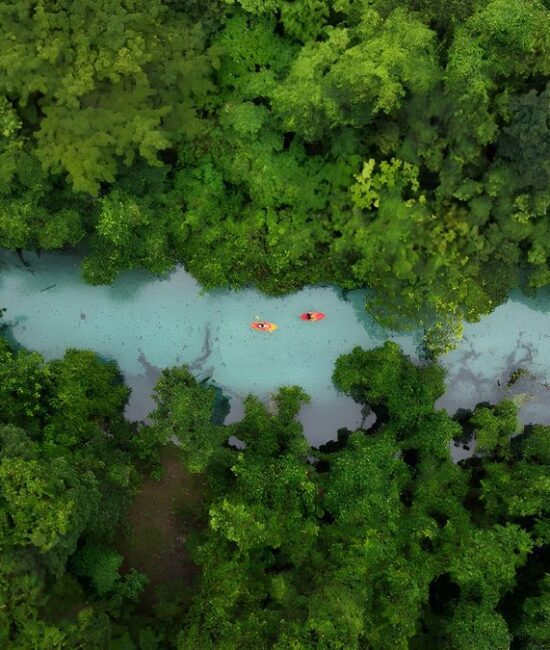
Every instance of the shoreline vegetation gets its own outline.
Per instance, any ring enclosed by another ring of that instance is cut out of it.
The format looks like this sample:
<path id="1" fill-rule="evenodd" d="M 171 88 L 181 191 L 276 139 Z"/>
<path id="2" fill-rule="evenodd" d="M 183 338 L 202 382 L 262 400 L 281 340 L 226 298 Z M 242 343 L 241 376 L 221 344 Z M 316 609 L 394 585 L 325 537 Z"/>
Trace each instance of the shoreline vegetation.
<path id="1" fill-rule="evenodd" d="M 158 380 L 150 426 L 127 423 L 122 415 L 129 391 L 121 382 L 117 366 L 88 351 L 68 350 L 62 359 L 45 362 L 38 353 L 12 349 L 0 339 L 0 530 L 3 561 L 0 570 L 0 626 L 3 647 L 143 648 L 369 647 L 542 648 L 548 639 L 548 520 L 550 453 L 550 426 L 518 424 L 516 405 L 510 400 L 461 412 L 459 421 L 433 406 L 444 389 L 444 372 L 435 362 L 416 367 L 393 342 L 372 350 L 357 348 L 337 360 L 333 376 L 334 385 L 377 415 L 375 424 L 367 430 L 338 430 L 336 439 L 317 449 L 308 445 L 296 416 L 307 395 L 298 387 L 282 387 L 273 398 L 277 408 L 269 409 L 253 396 L 246 398 L 244 419 L 224 427 L 216 416 L 217 389 L 194 379 L 186 367 L 166 368 Z M 477 454 L 457 465 L 450 460 L 449 443 L 474 436 Z"/>
<path id="2" fill-rule="evenodd" d="M 275 296 L 314 284 L 369 288 L 366 307 L 382 325 L 396 329 L 424 327 L 426 363 L 417 367 L 391 341 L 371 351 L 357 348 L 337 358 L 333 384 L 377 416 L 370 430 L 336 430 L 335 440 L 316 450 L 307 443 L 296 415 L 308 396 L 298 385 L 279 388 L 272 411 L 248 396 L 243 420 L 224 426 L 215 419 L 216 388 L 196 380 L 186 366 L 164 369 L 157 383 L 149 425 L 126 422 L 123 413 L 129 394 L 117 366 L 86 350 L 69 349 L 53 362 L 0 338 L 0 647 L 19 649 L 206 650 L 212 649 L 373 650 L 539 650 L 550 647 L 549 508 L 550 426 L 518 424 L 516 403 L 481 404 L 454 419 L 434 406 L 444 387 L 443 369 L 434 360 L 455 344 L 464 322 L 474 322 L 503 303 L 514 287 L 531 294 L 550 284 L 550 4 L 545 0 L 0 0 L 0 247 L 16 251 L 24 265 L 23 251 L 87 250 L 81 273 L 89 284 L 111 284 L 123 270 L 143 269 L 162 275 L 181 263 L 206 289 L 252 286 Z M 477 453 L 456 465 L 450 459 L 449 442 L 473 436 Z M 507 388 L 528 378 L 518 367 Z"/>
<path id="3" fill-rule="evenodd" d="M 277 295 L 311 284 L 330 283 L 344 288 L 371 287 L 368 309 L 383 323 L 399 329 L 421 324 L 428 330 L 426 345 L 435 354 L 451 345 L 464 320 L 475 321 L 502 303 L 515 286 L 531 292 L 550 283 L 548 212 L 550 183 L 548 110 L 550 57 L 549 9 L 543 0 L 462 0 L 450 3 L 439 0 L 396 0 L 307 2 L 238 0 L 123 2 L 62 1 L 53 8 L 29 0 L 1 2 L 0 24 L 6 45 L 0 54 L 0 246 L 16 250 L 90 248 L 81 270 L 88 283 L 111 283 L 125 269 L 144 268 L 160 274 L 181 263 L 207 288 L 252 286 Z"/>

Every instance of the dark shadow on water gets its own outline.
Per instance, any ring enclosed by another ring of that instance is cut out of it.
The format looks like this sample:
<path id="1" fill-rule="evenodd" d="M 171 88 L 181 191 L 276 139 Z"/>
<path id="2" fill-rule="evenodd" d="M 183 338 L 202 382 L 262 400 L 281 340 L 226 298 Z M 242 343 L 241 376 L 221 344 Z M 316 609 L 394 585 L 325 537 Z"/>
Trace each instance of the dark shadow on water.
<path id="1" fill-rule="evenodd" d="M 157 275 L 145 270 L 134 270 L 121 273 L 113 283 L 109 285 L 98 285 L 106 287 L 109 294 L 112 299 L 117 301 L 128 302 L 135 299 L 144 286 L 160 281 L 168 281 L 175 270 L 165 275 Z"/>
<path id="2" fill-rule="evenodd" d="M 473 412 L 471 409 L 459 408 L 451 418 L 461 426 L 461 434 L 453 438 L 453 444 L 456 448 L 461 447 L 467 452 L 471 442 L 473 440 L 474 428 L 470 423 Z"/>
<path id="3" fill-rule="evenodd" d="M 24 346 L 19 343 L 13 332 L 13 330 L 29 319 L 26 315 L 21 315 L 12 320 L 9 319 L 9 312 L 6 311 L 2 320 L 0 320 L 0 336 L 6 339 L 11 348 L 16 351 L 19 350 L 24 349 Z"/>
<path id="4" fill-rule="evenodd" d="M 215 390 L 215 396 L 214 407 L 212 415 L 211 422 L 216 425 L 222 425 L 224 422 L 231 409 L 230 402 L 230 397 L 226 395 L 220 387 L 215 384 L 208 382 Z"/>
<path id="5" fill-rule="evenodd" d="M 132 391 L 125 410 L 125 417 L 131 421 L 140 421 L 148 423 L 150 414 L 156 407 L 156 403 L 153 397 L 153 391 L 157 381 L 162 371 L 148 361 L 143 352 L 139 350 L 140 353 L 138 359 L 145 371 L 145 375 L 135 375 L 125 374 L 125 381 Z"/>
<path id="6" fill-rule="evenodd" d="M 230 391 L 225 386 L 222 389 L 224 395 L 227 397 L 229 410 L 224 419 L 224 424 L 227 425 L 241 421 L 244 417 L 245 412 L 244 401 L 244 397 Z"/>
<path id="7" fill-rule="evenodd" d="M 359 322 L 364 324 L 368 331 L 375 337 L 384 340 L 388 337 L 388 332 L 379 325 L 366 310 L 366 303 L 367 297 L 371 296 L 373 292 L 365 289 L 356 289 L 343 292 L 337 287 L 333 288 L 342 296 L 343 300 L 352 306 L 356 317 Z"/>
<path id="8" fill-rule="evenodd" d="M 0 249 L 0 284 L 2 277 L 2 272 L 12 267 L 29 272 L 19 276 L 19 281 L 24 283 L 23 289 L 29 292 L 53 290 L 82 283 L 86 286 L 95 286 L 105 288 L 114 301 L 132 301 L 144 286 L 163 280 L 170 280 L 173 274 L 180 270 L 176 267 L 166 274 L 158 275 L 146 270 L 134 270 L 122 272 L 112 284 L 100 285 L 92 285 L 85 283 L 82 276 L 81 265 L 88 251 L 84 249 L 79 249 L 75 251 L 51 251 L 38 253 L 33 251 L 22 251 L 23 262 L 16 252 Z M 47 273 L 51 280 L 38 287 L 36 275 L 39 271 Z"/>
<path id="9" fill-rule="evenodd" d="M 18 281 L 24 291 L 30 294 L 45 291 L 53 291 L 69 284 L 78 284 L 82 281 L 80 275 L 80 263 L 81 257 L 75 253 L 61 252 L 39 254 L 32 251 L 23 251 L 24 264 L 14 251 L 0 250 L 0 286 L 5 273 L 12 269 L 18 272 Z M 46 273 L 49 278 L 42 281 L 42 273 Z"/>
<path id="10" fill-rule="evenodd" d="M 320 453 L 335 453 L 340 451 L 344 449 L 347 445 L 349 437 L 353 432 L 346 428 L 340 428 L 337 432 L 337 436 L 336 440 L 330 440 L 325 443 L 320 445 L 318 448 Z"/>
<path id="11" fill-rule="evenodd" d="M 544 287 L 533 290 L 533 295 L 529 295 L 525 293 L 520 289 L 513 290 L 509 297 L 509 301 L 519 303 L 537 312 L 545 314 L 550 313 L 550 287 Z"/>

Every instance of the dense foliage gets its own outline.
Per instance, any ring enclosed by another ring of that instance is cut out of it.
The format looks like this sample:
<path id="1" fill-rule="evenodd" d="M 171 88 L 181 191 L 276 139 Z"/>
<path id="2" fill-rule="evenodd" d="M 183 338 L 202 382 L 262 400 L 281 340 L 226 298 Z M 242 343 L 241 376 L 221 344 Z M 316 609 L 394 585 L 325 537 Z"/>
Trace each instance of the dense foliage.
<path id="1" fill-rule="evenodd" d="M 493 309 L 514 286 L 539 287 L 550 283 L 549 181 L 550 11 L 545 0 L 343 0 L 73 1 L 1 0 L 0 21 L 3 43 L 0 59 L 0 245 L 12 248 L 63 248 L 84 242 L 92 246 L 83 271 L 90 283 L 111 282 L 122 269 L 140 266 L 161 273 L 180 261 L 207 287 L 255 284 L 270 292 L 284 292 L 308 282 L 331 281 L 346 287 L 367 285 L 376 289 L 371 306 L 382 320 L 397 325 L 440 317 L 436 339 L 444 342 L 462 318 L 473 319 Z"/>
<path id="2" fill-rule="evenodd" d="M 295 416 L 307 396 L 298 387 L 281 389 L 270 412 L 254 397 L 247 399 L 244 420 L 224 428 L 211 422 L 212 389 L 202 388 L 182 369 L 166 371 L 160 385 L 153 426 L 180 437 L 186 466 L 206 473 L 209 480 L 208 527 L 195 545 L 195 560 L 201 569 L 201 585 L 177 639 L 177 648 L 344 648 L 435 648 L 504 650 L 510 647 L 540 649 L 550 642 L 548 619 L 550 593 L 545 571 L 548 567 L 550 427 L 529 427 L 512 440 L 510 436 L 520 431 L 513 402 L 477 408 L 466 423 L 475 433 L 480 455 L 458 466 L 450 460 L 449 442 L 463 433 L 460 425 L 433 405 L 444 389 L 442 370 L 435 364 L 416 368 L 393 343 L 369 352 L 358 348 L 337 361 L 333 380 L 339 388 L 373 409 L 378 419 L 371 431 L 340 431 L 339 440 L 315 451 L 307 445 Z M 190 419 L 183 405 L 194 399 L 201 405 Z M 246 445 L 243 450 L 227 445 L 229 433 Z"/>
<path id="3" fill-rule="evenodd" d="M 162 274 L 181 262 L 208 288 L 253 285 L 276 294 L 310 283 L 331 282 L 346 288 L 370 286 L 369 310 L 390 326 L 425 325 L 427 357 L 446 349 L 464 319 L 474 320 L 503 301 L 514 286 L 530 291 L 550 284 L 550 4 L 541 0 L 0 0 L 0 246 L 21 251 L 84 248 L 83 275 L 90 283 L 110 283 L 125 269 L 144 268 Z M 139 650 L 212 648 L 532 650 L 550 647 L 550 582 L 549 578 L 550 426 L 519 426 L 514 402 L 480 406 L 458 421 L 433 406 L 443 391 L 443 372 L 435 362 L 415 367 L 393 343 L 369 352 L 358 348 L 337 360 L 333 378 L 337 387 L 377 415 L 369 431 L 338 431 L 338 440 L 315 450 L 308 445 L 296 416 L 308 396 L 298 387 L 281 388 L 269 408 L 249 396 L 243 421 L 225 427 L 215 422 L 217 391 L 196 381 L 185 367 L 162 372 L 150 425 L 130 426 L 122 416 L 128 393 L 115 366 L 86 351 L 68 350 L 62 359 L 49 362 L 0 338 L 0 648 L 49 650 L 64 648 Z M 185 541 L 200 576 L 189 607 L 165 598 L 149 609 L 139 600 L 148 577 L 126 564 L 116 536 L 145 469 L 157 466 L 161 444 L 176 438 L 187 471 L 203 473 L 206 484 L 195 529 Z M 457 465 L 449 457 L 449 441 L 474 432 L 477 455 Z"/>
<path id="4" fill-rule="evenodd" d="M 444 389 L 442 369 L 434 363 L 415 367 L 393 342 L 369 352 L 359 349 L 339 358 L 333 375 L 336 386 L 373 410 L 378 419 L 371 430 L 339 431 L 338 439 L 317 450 L 307 444 L 296 416 L 308 396 L 298 387 L 280 388 L 269 410 L 257 398 L 248 397 L 244 420 L 225 427 L 214 420 L 216 390 L 196 381 L 184 367 L 165 370 L 156 389 L 157 406 L 149 426 L 130 427 L 121 416 L 128 394 L 113 363 L 103 362 L 90 352 L 69 350 L 62 359 L 46 363 L 37 353 L 14 351 L 0 340 L 0 629 L 2 648 L 135 648 L 202 648 L 436 648 L 494 650 L 543 648 L 550 642 L 548 562 L 550 483 L 550 426 L 529 426 L 521 432 L 513 401 L 479 407 L 460 425 L 433 405 Z M 123 548 L 113 546 L 113 536 L 139 486 L 140 459 L 155 460 L 161 444 L 174 437 L 179 440 L 184 464 L 207 479 L 197 524 L 185 543 L 201 573 L 189 607 L 165 597 L 152 609 L 135 611 L 148 577 L 123 564 Z M 450 460 L 449 442 L 473 429 L 479 454 L 458 466 Z"/>
<path id="5" fill-rule="evenodd" d="M 103 363 L 92 352 L 68 350 L 63 359 L 45 363 L 41 355 L 23 350 L 15 352 L 0 337 L 0 647 L 13 649 L 107 648 L 115 632 L 111 621 L 125 620 L 148 578 L 134 570 L 121 574 L 122 557 L 112 546 L 114 529 L 125 513 L 139 485 L 135 459 L 141 440 L 123 419 L 123 411 L 129 391 L 122 383 L 115 363 Z"/>

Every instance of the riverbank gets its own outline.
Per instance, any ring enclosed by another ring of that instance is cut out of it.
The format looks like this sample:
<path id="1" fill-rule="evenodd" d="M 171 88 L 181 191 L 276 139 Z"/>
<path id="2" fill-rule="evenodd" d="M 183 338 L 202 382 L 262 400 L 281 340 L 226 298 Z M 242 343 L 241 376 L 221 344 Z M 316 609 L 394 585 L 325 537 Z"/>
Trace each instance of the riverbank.
<path id="1" fill-rule="evenodd" d="M 8 309 L 4 319 L 11 324 L 11 337 L 25 347 L 39 351 L 48 359 L 61 356 L 67 347 L 88 348 L 117 362 L 132 393 L 125 415 L 132 420 L 143 420 L 154 406 L 151 394 L 161 368 L 187 363 L 198 379 L 211 378 L 229 398 L 228 424 L 242 418 L 242 400 L 250 392 L 265 400 L 281 385 L 301 385 L 311 397 L 311 403 L 303 407 L 299 415 L 308 440 L 316 446 L 334 437 L 339 427 L 358 428 L 362 418 L 360 406 L 334 389 L 331 379 L 335 358 L 357 346 L 372 349 L 388 338 L 400 344 L 406 353 L 418 361 L 416 333 L 401 334 L 381 328 L 363 309 L 365 292 L 355 291 L 345 295 L 333 287 L 311 287 L 282 298 L 268 297 L 254 290 L 201 292 L 199 284 L 181 268 L 164 279 L 142 271 L 127 273 L 110 286 L 90 286 L 81 280 L 78 258 L 70 254 L 26 254 L 26 266 L 14 253 L 1 251 L 0 304 Z M 447 391 L 437 404 L 452 414 L 459 408 L 473 408 L 478 402 L 493 402 L 521 393 L 527 396 L 519 414 L 522 422 L 549 423 L 550 415 L 546 406 L 550 397 L 550 336 L 548 332 L 550 292 L 541 292 L 536 299 L 517 294 L 478 323 L 466 324 L 463 339 L 457 349 L 438 359 L 447 372 Z M 248 325 L 258 316 L 275 322 L 280 328 L 273 334 L 252 331 Z M 303 323 L 298 315 L 306 309 L 322 309 L 328 317 L 318 323 Z M 510 387 L 509 377 L 521 367 L 527 372 Z"/>

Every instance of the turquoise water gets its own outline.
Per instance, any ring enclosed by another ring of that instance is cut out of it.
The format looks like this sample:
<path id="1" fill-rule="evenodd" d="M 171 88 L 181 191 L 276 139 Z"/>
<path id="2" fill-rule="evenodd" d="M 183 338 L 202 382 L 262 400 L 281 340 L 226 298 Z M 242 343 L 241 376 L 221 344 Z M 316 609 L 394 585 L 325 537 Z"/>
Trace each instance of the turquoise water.
<path id="1" fill-rule="evenodd" d="M 489 315 L 482 318 L 480 322 L 465 325 L 464 336 L 458 348 L 440 359 L 447 371 L 447 394 L 437 402 L 451 412 L 461 407 L 469 408 L 482 401 L 495 402 L 521 393 L 526 400 L 520 411 L 520 419 L 525 423 L 550 423 L 550 290 L 546 289 L 539 292 L 536 298 L 527 298 L 519 291 L 513 292 L 507 303 L 498 307 Z M 527 370 L 529 374 L 509 388 L 507 384 L 513 371 L 519 368 Z"/>
<path id="2" fill-rule="evenodd" d="M 335 392 L 330 379 L 336 357 L 358 345 L 372 348 L 390 337 L 415 356 L 415 335 L 400 335 L 380 329 L 363 310 L 364 292 L 353 292 L 346 297 L 332 287 L 311 287 L 283 298 L 270 298 L 253 290 L 201 292 L 199 285 L 181 268 L 163 280 L 144 272 L 127 273 L 111 286 L 95 287 L 82 283 L 77 256 L 54 254 L 26 254 L 27 268 L 14 255 L 3 251 L 0 255 L 0 306 L 6 307 L 14 338 L 25 347 L 39 351 L 48 359 L 61 356 L 67 347 L 88 348 L 117 361 L 133 393 L 126 415 L 134 419 L 144 419 L 152 406 L 151 388 L 161 368 L 187 362 L 198 378 L 211 377 L 231 398 L 231 411 L 226 422 L 238 419 L 242 413 L 242 397 L 252 392 L 268 402 L 270 393 L 281 385 L 300 384 L 313 399 L 299 414 L 309 440 L 316 445 L 335 436 L 338 426 L 357 427 L 363 418 L 359 407 L 352 400 Z M 550 392 L 542 385 L 550 380 L 550 294 L 536 300 L 515 297 L 479 323 L 467 326 L 461 348 L 441 359 L 448 372 L 448 392 L 439 402 L 450 411 L 505 396 L 507 376 L 518 365 L 526 367 L 534 374 L 516 385 L 513 390 L 531 392 L 534 397 L 522 410 L 523 419 L 550 422 Z M 249 326 L 256 317 L 276 323 L 280 327 L 275 333 L 255 332 Z M 298 315 L 305 310 L 320 310 L 328 315 L 322 322 L 301 322 Z"/>

